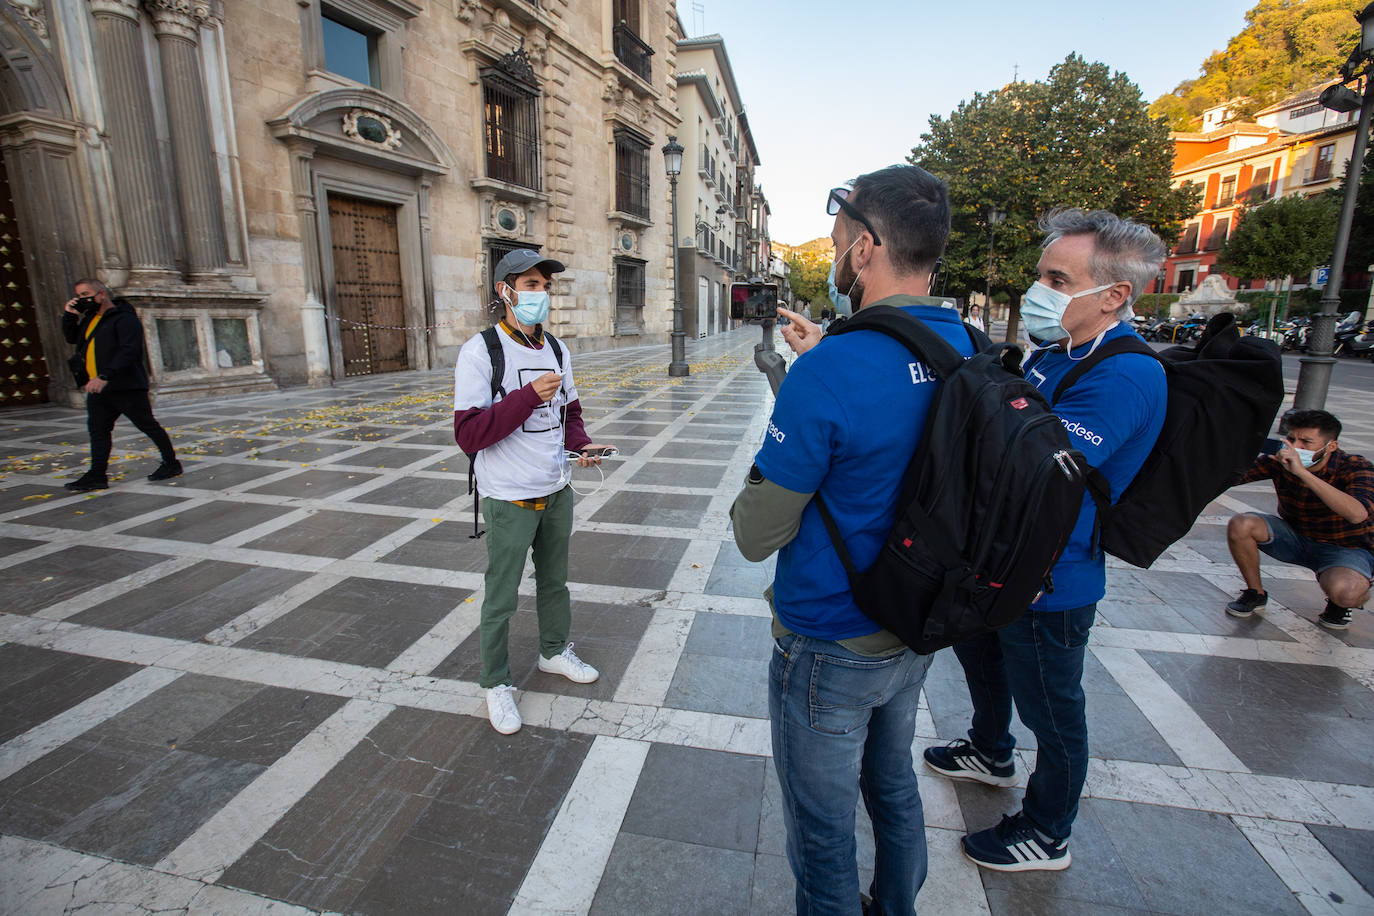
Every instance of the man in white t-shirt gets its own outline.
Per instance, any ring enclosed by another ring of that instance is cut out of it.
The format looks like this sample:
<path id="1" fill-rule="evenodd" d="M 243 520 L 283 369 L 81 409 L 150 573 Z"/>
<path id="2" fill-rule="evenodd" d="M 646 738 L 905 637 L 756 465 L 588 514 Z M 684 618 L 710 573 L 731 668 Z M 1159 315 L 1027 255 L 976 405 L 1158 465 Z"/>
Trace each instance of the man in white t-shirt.
<path id="1" fill-rule="evenodd" d="M 489 719 L 496 731 L 510 735 L 521 727 L 508 660 L 509 620 L 516 610 L 518 587 L 527 556 L 533 555 L 541 655 L 537 668 L 583 684 L 596 681 L 599 672 L 579 659 L 568 640 L 571 618 L 567 574 L 573 511 L 569 451 L 581 453 L 576 462 L 583 467 L 599 463 L 601 446 L 593 444 L 585 431 L 567 349 L 542 328 L 549 312 L 551 276 L 566 269 L 563 263 L 520 248 L 502 258 L 494 270 L 496 296 L 504 306 L 504 316 L 495 328 L 473 336 L 461 348 L 455 369 L 454 424 L 456 442 L 473 460 L 487 536 L 488 562 L 480 624 L 481 687 L 486 690 Z M 493 368 L 499 362 L 502 376 L 493 384 Z"/>

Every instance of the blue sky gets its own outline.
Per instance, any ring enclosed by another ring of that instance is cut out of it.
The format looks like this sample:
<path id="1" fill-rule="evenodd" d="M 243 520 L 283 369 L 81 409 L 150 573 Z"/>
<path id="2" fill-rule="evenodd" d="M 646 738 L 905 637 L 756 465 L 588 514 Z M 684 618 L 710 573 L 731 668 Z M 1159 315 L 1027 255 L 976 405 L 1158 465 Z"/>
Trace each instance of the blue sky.
<path id="1" fill-rule="evenodd" d="M 854 175 L 903 160 L 925 130 L 931 113 L 946 115 L 975 92 L 997 88 L 1011 81 L 1017 68 L 1022 79 L 1041 79 L 1071 51 L 1125 72 L 1150 100 L 1196 74 L 1202 61 L 1244 27 L 1244 14 L 1257 0 L 1156 0 L 1145 5 L 1094 0 L 1059 0 L 1040 4 L 999 0 L 851 0 L 847 2 L 728 0 L 676 0 L 688 36 L 719 33 L 725 41 L 763 164 L 758 175 L 772 208 L 772 238 L 794 245 L 829 233 L 833 219 L 823 213 L 827 189 Z"/>

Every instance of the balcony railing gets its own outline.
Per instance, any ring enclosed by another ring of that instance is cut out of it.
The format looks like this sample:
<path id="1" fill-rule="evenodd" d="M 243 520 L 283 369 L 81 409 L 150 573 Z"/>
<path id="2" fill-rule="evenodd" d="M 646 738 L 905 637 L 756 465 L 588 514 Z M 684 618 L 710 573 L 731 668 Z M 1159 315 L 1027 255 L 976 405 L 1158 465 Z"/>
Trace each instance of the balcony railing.
<path id="1" fill-rule="evenodd" d="M 651 57 L 654 53 L 653 49 L 629 28 L 625 23 L 621 22 L 613 26 L 613 50 L 616 57 L 630 70 L 646 82 L 652 82 Z"/>

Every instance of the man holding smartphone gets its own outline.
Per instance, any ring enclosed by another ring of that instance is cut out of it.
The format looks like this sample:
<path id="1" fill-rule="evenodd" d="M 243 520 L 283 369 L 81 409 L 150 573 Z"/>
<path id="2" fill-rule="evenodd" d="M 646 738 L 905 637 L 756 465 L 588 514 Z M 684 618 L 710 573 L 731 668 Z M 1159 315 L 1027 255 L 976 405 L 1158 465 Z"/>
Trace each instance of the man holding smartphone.
<path id="1" fill-rule="evenodd" d="M 1285 414 L 1280 425 L 1282 440 L 1276 454 L 1259 455 L 1241 483 L 1272 479 L 1279 500 L 1278 516 L 1246 513 L 1232 517 L 1227 525 L 1228 546 L 1246 585 L 1242 594 L 1225 608 L 1229 616 L 1246 619 L 1268 603 L 1260 576 L 1259 551 L 1281 562 L 1309 567 L 1315 574 L 1328 602 L 1317 623 L 1330 630 L 1343 630 L 1349 626 L 1353 608 L 1364 606 L 1374 574 L 1374 466 L 1363 457 L 1340 451 L 1337 440 L 1342 427 L 1338 419 L 1325 410 L 1294 409 Z"/>
<path id="2" fill-rule="evenodd" d="M 533 557 L 541 654 L 537 670 L 562 675 L 575 683 L 594 683 L 599 671 L 579 659 L 568 640 L 571 618 L 569 590 L 566 585 L 573 510 L 569 453 L 576 453 L 579 466 L 596 465 L 609 447 L 592 444 L 585 430 L 567 349 L 542 327 L 549 314 L 551 277 L 566 266 L 531 250 L 519 249 L 504 256 L 494 269 L 495 291 L 504 315 L 495 328 L 473 336 L 461 348 L 455 369 L 454 426 L 456 441 L 473 460 L 487 536 L 488 560 L 480 624 L 481 687 L 485 690 L 489 718 L 496 731 L 510 735 L 521 728 L 508 657 L 509 620 L 516 611 L 519 584 L 528 555 Z"/>

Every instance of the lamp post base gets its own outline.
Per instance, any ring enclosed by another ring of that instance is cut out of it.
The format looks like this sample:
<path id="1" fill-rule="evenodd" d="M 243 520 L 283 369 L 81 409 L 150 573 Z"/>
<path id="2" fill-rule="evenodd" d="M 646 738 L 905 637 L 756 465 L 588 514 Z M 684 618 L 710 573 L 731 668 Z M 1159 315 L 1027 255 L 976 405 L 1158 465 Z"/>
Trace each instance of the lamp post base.
<path id="1" fill-rule="evenodd" d="M 1299 378 L 1295 392 L 1294 409 L 1324 409 L 1333 367 L 1338 360 L 1329 355 L 1303 355 L 1300 359 Z"/>
<path id="2" fill-rule="evenodd" d="M 687 377 L 690 373 L 690 369 L 685 357 L 685 333 L 679 330 L 675 330 L 670 333 L 671 341 L 671 359 L 668 369 L 668 376 L 673 377 Z M 676 318 L 676 323 L 680 323 L 680 311 Z"/>
<path id="3" fill-rule="evenodd" d="M 670 377 L 686 377 L 690 375 L 690 368 L 686 363 L 670 362 L 667 372 Z"/>

